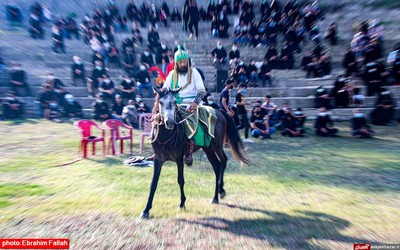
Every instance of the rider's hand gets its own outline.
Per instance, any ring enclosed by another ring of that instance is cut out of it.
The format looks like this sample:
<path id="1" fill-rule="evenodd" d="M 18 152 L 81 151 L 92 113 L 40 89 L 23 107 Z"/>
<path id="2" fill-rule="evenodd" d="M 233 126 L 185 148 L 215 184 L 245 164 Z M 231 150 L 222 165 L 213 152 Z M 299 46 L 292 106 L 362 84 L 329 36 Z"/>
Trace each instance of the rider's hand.
<path id="1" fill-rule="evenodd" d="M 197 110 L 198 104 L 194 102 L 193 102 L 186 108 L 186 112 L 192 112 L 196 110 Z"/>

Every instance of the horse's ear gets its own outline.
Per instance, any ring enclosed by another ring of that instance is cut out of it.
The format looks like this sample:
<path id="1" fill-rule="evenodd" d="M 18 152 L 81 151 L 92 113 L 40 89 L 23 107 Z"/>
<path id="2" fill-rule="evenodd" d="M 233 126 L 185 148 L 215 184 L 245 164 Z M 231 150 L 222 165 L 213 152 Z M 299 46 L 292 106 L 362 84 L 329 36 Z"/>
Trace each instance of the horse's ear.
<path id="1" fill-rule="evenodd" d="M 171 93 L 174 94 L 178 93 L 181 89 L 183 87 L 181 87 L 174 89 L 170 90 Z"/>
<path id="2" fill-rule="evenodd" d="M 152 89 L 160 96 L 164 95 L 163 94 L 163 93 L 159 87 L 156 87 L 152 86 Z"/>

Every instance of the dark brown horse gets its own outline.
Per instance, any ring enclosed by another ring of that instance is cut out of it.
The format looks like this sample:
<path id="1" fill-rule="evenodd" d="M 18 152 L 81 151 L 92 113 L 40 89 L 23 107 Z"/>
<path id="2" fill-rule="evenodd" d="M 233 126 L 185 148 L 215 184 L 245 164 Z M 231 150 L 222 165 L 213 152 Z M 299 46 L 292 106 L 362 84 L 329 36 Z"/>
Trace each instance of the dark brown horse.
<path id="1" fill-rule="evenodd" d="M 168 160 L 176 162 L 178 169 L 178 181 L 180 188 L 181 195 L 180 208 L 185 208 L 184 179 L 184 155 L 188 147 L 189 142 L 185 135 L 183 125 L 180 123 L 183 119 L 176 105 L 176 100 L 174 94 L 178 91 L 155 89 L 158 95 L 159 103 L 159 109 L 161 120 L 153 129 L 152 142 L 152 146 L 155 154 L 154 167 L 154 172 L 147 204 L 145 209 L 142 213 L 141 218 L 148 218 L 161 171 L 164 162 Z M 218 203 L 220 198 L 224 198 L 226 193 L 223 187 L 224 183 L 223 177 L 227 162 L 227 157 L 223 148 L 224 142 L 226 138 L 230 146 L 231 151 L 234 157 L 238 160 L 248 164 L 250 163 L 244 154 L 243 147 L 238 131 L 232 118 L 225 111 L 216 110 L 216 114 L 217 118 L 215 128 L 214 137 L 211 141 L 209 147 L 201 147 L 212 165 L 216 177 L 215 186 L 215 192 L 211 203 Z"/>

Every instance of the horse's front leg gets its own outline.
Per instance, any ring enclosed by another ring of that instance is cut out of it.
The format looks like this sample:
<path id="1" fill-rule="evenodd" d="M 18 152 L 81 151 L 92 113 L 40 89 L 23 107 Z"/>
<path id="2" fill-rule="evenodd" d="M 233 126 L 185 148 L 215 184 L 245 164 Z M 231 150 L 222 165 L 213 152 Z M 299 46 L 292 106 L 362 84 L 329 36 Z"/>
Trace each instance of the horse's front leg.
<path id="1" fill-rule="evenodd" d="M 185 208 L 185 204 L 186 198 L 184 192 L 184 183 L 185 185 L 184 176 L 184 168 L 183 157 L 180 157 L 178 161 L 175 163 L 177 163 L 178 171 L 178 176 L 177 180 L 180 187 L 181 197 L 181 199 L 179 207 L 180 209 L 184 209 Z"/>
<path id="2" fill-rule="evenodd" d="M 157 188 L 159 178 L 164 161 L 158 160 L 156 156 L 155 159 L 154 166 L 153 177 L 152 182 L 150 188 L 150 192 L 145 210 L 142 212 L 141 217 L 144 219 L 148 219 L 149 217 L 149 212 L 152 207 L 153 200 L 155 192 Z"/>

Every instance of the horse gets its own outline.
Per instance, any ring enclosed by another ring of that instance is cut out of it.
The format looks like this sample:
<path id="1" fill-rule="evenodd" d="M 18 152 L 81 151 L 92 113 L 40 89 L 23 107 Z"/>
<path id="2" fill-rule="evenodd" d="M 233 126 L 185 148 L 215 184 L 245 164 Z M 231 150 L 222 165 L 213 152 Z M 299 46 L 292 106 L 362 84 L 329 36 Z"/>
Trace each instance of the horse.
<path id="1" fill-rule="evenodd" d="M 149 218 L 149 212 L 152 207 L 153 200 L 161 171 L 164 162 L 168 160 L 173 161 L 177 164 L 178 172 L 178 183 L 180 187 L 180 200 L 179 209 L 185 209 L 185 205 L 186 197 L 184 191 L 184 155 L 190 142 L 185 135 L 183 124 L 184 120 L 177 106 L 174 94 L 176 94 L 180 89 L 174 90 L 153 88 L 157 92 L 158 104 L 160 121 L 154 125 L 151 140 L 152 147 L 154 151 L 154 170 L 147 204 L 141 215 L 143 219 Z M 208 147 L 201 147 L 212 165 L 216 177 L 215 184 L 215 192 L 211 202 L 215 204 L 219 203 L 219 198 L 222 199 L 226 196 L 223 177 L 228 159 L 223 149 L 225 138 L 229 145 L 233 156 L 238 160 L 249 165 L 251 163 L 244 154 L 243 145 L 233 119 L 225 112 L 221 110 L 215 110 L 217 118 L 215 127 L 214 136 Z M 194 152 L 200 149 L 197 145 L 192 152 Z"/>

